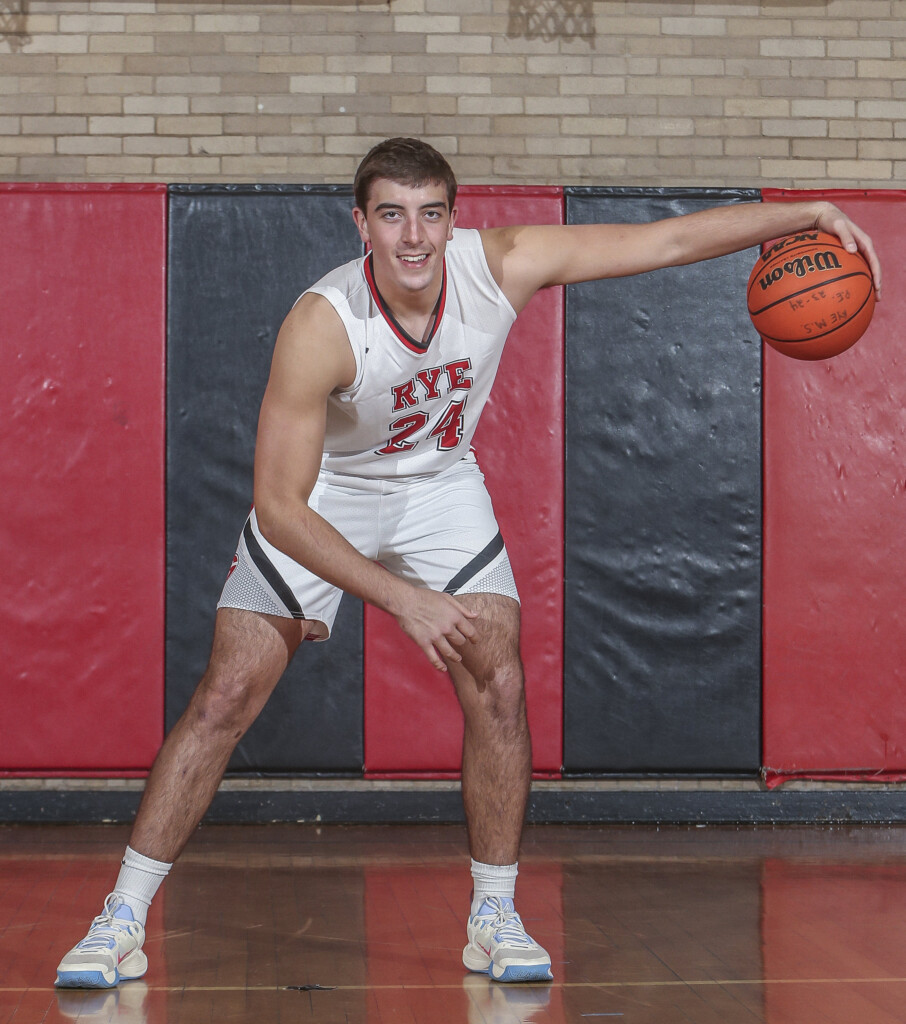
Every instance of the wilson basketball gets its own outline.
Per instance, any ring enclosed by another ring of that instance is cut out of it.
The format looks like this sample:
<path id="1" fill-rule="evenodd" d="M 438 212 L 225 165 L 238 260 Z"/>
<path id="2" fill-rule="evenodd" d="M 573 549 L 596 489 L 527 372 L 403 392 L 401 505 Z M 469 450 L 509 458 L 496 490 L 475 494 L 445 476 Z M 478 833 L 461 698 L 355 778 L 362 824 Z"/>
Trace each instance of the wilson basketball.
<path id="1" fill-rule="evenodd" d="M 829 358 L 851 348 L 867 329 L 874 311 L 875 295 L 869 267 L 861 254 L 848 252 L 837 236 L 814 230 L 783 237 L 766 249 L 756 262 L 748 281 L 747 300 L 749 314 L 762 339 L 777 350 L 793 358 L 812 360 Z"/>

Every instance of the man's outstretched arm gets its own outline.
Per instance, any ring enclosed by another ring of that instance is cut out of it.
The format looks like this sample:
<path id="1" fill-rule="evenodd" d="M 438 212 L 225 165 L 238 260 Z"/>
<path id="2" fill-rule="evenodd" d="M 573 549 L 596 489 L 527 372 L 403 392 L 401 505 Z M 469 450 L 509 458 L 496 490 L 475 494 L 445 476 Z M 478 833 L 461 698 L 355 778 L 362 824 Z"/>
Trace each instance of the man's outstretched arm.
<path id="1" fill-rule="evenodd" d="M 860 251 L 869 264 L 879 298 L 882 271 L 870 237 L 837 207 L 824 201 L 796 203 L 747 203 L 730 205 L 643 224 L 621 224 L 529 226 L 487 230 L 481 233 L 491 271 L 516 310 L 521 310 L 537 290 L 546 287 L 637 274 L 666 267 L 684 265 L 746 249 L 793 232 L 815 228 L 837 235 L 850 251 Z"/>

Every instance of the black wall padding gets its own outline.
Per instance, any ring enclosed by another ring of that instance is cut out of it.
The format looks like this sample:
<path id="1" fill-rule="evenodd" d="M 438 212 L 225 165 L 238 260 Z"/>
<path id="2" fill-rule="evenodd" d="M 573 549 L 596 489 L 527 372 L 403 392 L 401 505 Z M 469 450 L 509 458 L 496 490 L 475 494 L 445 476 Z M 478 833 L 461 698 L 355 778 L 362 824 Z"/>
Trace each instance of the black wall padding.
<path id="1" fill-rule="evenodd" d="M 352 190 L 332 187 L 179 185 L 170 189 L 169 219 L 168 399 L 166 717 L 168 729 L 178 719 L 207 664 L 216 604 L 252 499 L 252 469 L 257 419 L 277 331 L 299 293 L 332 268 L 360 255 L 363 249 L 351 218 Z M 360 772 L 363 764 L 362 657 L 362 603 L 346 596 L 332 638 L 325 644 L 304 643 L 260 718 L 239 745 L 229 768 L 240 771 Z"/>
<path id="2" fill-rule="evenodd" d="M 569 287 L 567 294 L 567 425 L 564 768 L 568 772 L 669 772 L 756 771 L 760 762 L 761 345 L 746 312 L 745 287 L 756 249 L 700 264 Z M 636 223 L 759 198 L 754 190 L 566 189 L 568 223 Z"/>

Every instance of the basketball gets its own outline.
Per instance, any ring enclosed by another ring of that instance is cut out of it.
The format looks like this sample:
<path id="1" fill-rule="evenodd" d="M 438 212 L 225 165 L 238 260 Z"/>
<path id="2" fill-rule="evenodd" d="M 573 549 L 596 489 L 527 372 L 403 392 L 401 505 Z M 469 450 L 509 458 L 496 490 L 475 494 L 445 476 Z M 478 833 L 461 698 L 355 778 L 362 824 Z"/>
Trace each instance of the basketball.
<path id="1" fill-rule="evenodd" d="M 847 251 L 837 236 L 815 230 L 789 235 L 771 244 L 758 259 L 750 275 L 747 288 L 748 310 L 754 325 L 764 342 L 788 356 L 804 360 L 825 359 L 839 354 L 855 344 L 869 326 L 875 306 L 875 296 L 870 269 L 860 254 Z"/>

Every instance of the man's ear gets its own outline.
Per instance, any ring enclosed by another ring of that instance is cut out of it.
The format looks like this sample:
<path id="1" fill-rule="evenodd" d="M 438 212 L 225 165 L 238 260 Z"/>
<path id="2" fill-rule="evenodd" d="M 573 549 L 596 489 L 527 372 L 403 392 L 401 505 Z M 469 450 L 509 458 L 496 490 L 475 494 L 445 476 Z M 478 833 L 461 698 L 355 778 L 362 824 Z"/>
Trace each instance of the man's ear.
<path id="1" fill-rule="evenodd" d="M 453 230 L 458 213 L 458 207 L 454 206 L 450 213 L 450 219 L 447 238 L 448 241 L 452 240 L 453 234 Z"/>
<path id="2" fill-rule="evenodd" d="M 369 244 L 370 240 L 365 213 L 359 207 L 355 207 L 352 212 L 353 218 L 362 240 L 365 244 Z"/>

